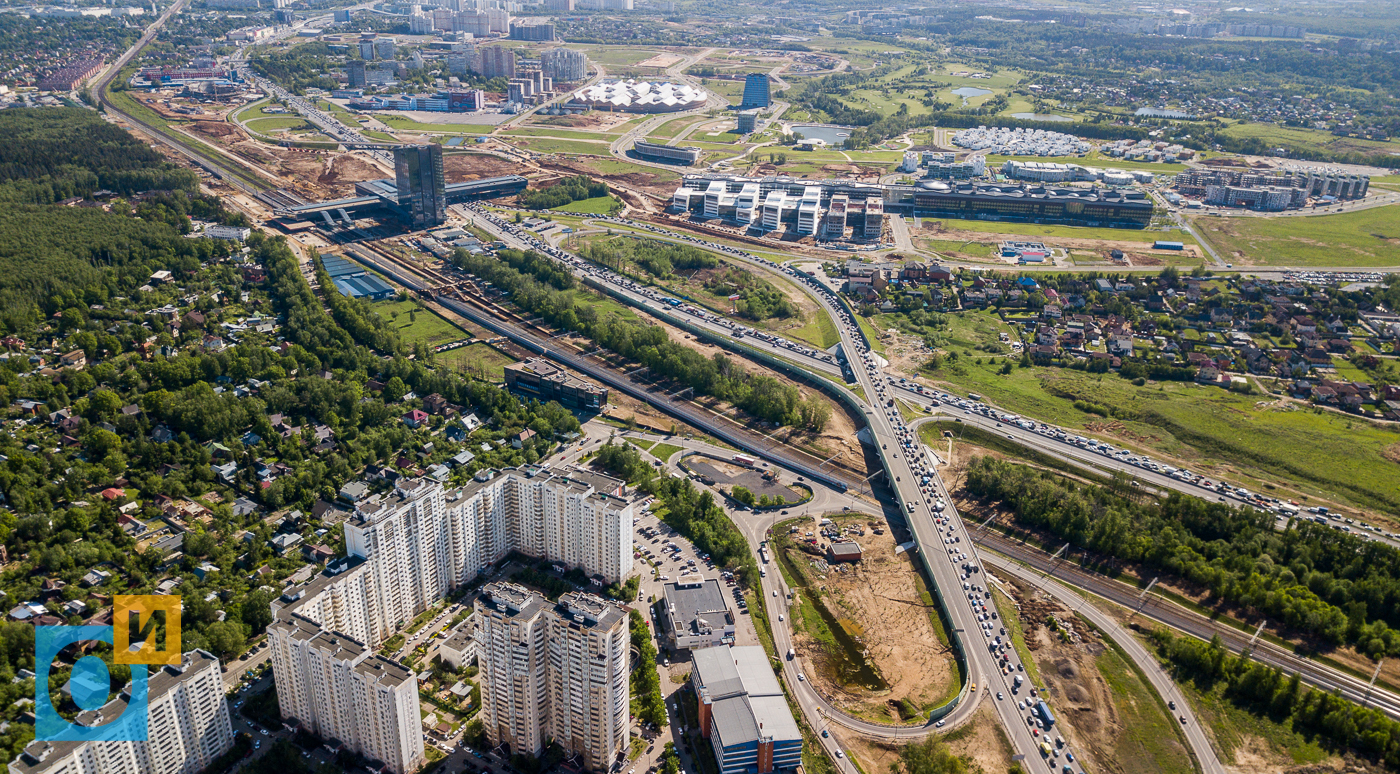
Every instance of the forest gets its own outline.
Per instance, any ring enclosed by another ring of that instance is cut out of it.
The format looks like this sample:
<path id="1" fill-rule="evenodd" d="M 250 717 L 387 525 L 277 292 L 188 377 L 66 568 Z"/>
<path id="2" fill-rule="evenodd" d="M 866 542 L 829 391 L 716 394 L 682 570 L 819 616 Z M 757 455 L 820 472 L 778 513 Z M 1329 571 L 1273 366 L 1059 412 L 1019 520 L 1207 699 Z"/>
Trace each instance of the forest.
<path id="1" fill-rule="evenodd" d="M 502 249 L 497 256 L 473 255 L 459 248 L 452 257 L 457 267 L 488 281 L 505 291 L 512 303 L 558 327 L 583 334 L 613 352 L 646 365 L 656 375 L 691 386 L 698 395 L 706 395 L 732 403 L 753 416 L 780 425 L 790 425 L 820 432 L 830 417 L 830 407 L 818 395 L 804 399 L 798 389 L 771 376 L 749 372 L 726 355 L 716 353 L 712 358 L 669 338 L 661 326 L 599 314 L 593 305 L 578 302 L 576 294 L 584 290 L 563 291 L 541 280 L 557 273 L 558 267 L 542 255 Z"/>
<path id="2" fill-rule="evenodd" d="M 608 195 L 606 183 L 595 181 L 585 175 L 580 175 L 562 179 L 553 185 L 542 189 L 531 189 L 519 194 L 520 205 L 531 210 L 540 210 L 553 209 L 574 202 Z"/>
<path id="3" fill-rule="evenodd" d="M 720 264 L 718 257 L 707 251 L 696 247 L 647 238 L 623 237 L 588 243 L 578 252 L 581 256 L 593 262 L 622 273 L 628 273 L 631 265 L 639 266 L 649 274 L 659 279 L 670 278 L 676 270 L 689 270 L 713 268 Z"/>
<path id="4" fill-rule="evenodd" d="M 275 81 L 284 88 L 295 94 L 304 94 L 307 88 L 312 87 L 328 91 L 339 88 L 340 84 L 327 72 L 340 66 L 333 58 L 329 44 L 317 41 L 300 44 L 284 51 L 264 52 L 260 50 L 249 59 L 249 64 L 258 74 Z"/>
<path id="5" fill-rule="evenodd" d="M 1230 653 L 1217 636 L 1208 643 L 1186 636 L 1175 636 L 1163 630 L 1153 630 L 1152 635 L 1159 654 L 1172 666 L 1180 679 L 1189 680 L 1201 691 L 1218 693 L 1228 702 L 1258 716 L 1289 725 L 1294 731 L 1336 753 L 1357 753 L 1392 770 L 1400 768 L 1400 725 L 1375 708 L 1362 706 L 1332 693 L 1305 687 L 1297 673 L 1289 675 L 1275 668 Z"/>
<path id="6" fill-rule="evenodd" d="M 967 466 L 966 491 L 1010 512 L 1016 525 L 1049 533 L 1075 546 L 1114 560 L 1141 565 L 1191 582 L 1222 602 L 1242 606 L 1314 641 L 1320 647 L 1350 646 L 1375 659 L 1400 653 L 1400 552 L 1380 541 L 1366 541 L 1309 521 L 1295 520 L 1284 531 L 1274 529 L 1274 515 L 1249 508 L 1236 508 L 1177 493 L 1158 500 L 1139 499 L 1124 488 L 1083 485 L 1016 463 L 980 456 Z"/>

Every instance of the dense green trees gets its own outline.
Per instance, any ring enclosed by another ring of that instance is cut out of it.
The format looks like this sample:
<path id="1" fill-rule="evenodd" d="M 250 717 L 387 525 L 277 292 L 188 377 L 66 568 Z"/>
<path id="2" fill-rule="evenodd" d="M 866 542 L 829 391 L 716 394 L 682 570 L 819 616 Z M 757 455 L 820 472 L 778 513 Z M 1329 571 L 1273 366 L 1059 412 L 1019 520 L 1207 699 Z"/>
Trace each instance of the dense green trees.
<path id="1" fill-rule="evenodd" d="M 1400 552 L 1384 543 L 1364 540 L 1306 521 L 1297 521 L 1281 532 L 1273 528 L 1274 515 L 1175 493 L 1159 501 L 1139 502 L 1117 488 L 1085 486 L 1019 464 L 983 457 L 970 463 L 965 484 L 969 492 L 1007 507 L 1018 522 L 1107 557 L 1140 564 L 1183 578 L 1206 589 L 1218 599 L 1250 608 L 1325 645 L 1349 644 L 1375 659 L 1400 652 Z"/>
<path id="2" fill-rule="evenodd" d="M 734 301 L 735 313 L 740 317 L 756 321 L 791 318 L 799 314 L 798 307 L 778 288 L 750 271 L 731 266 L 716 274 L 705 282 L 706 289 L 718 295 L 741 297 Z"/>
<path id="3" fill-rule="evenodd" d="M 265 52 L 261 49 L 250 58 L 249 64 L 258 74 L 275 81 L 284 88 L 296 94 L 304 94 L 308 87 L 320 88 L 328 91 L 339 87 L 338 82 L 327 73 L 339 65 L 332 59 L 329 44 L 317 41 L 300 44 L 284 51 Z"/>
<path id="4" fill-rule="evenodd" d="M 580 252 L 581 256 L 600 265 L 624 272 L 628 263 L 636 264 L 653 276 L 664 279 L 670 277 L 676 269 L 689 270 L 717 267 L 720 262 L 716 256 L 705 250 L 688 245 L 680 245 L 653 239 L 627 237 L 589 243 Z"/>
<path id="5" fill-rule="evenodd" d="M 606 183 L 594 180 L 585 175 L 564 178 L 548 188 L 527 190 L 518 197 L 522 207 L 533 210 L 553 209 L 572 202 L 608 195 Z"/>
<path id="6" fill-rule="evenodd" d="M 631 644 L 640 654 L 631 674 L 631 712 L 641 721 L 653 724 L 659 729 L 667 724 L 667 714 L 656 663 L 657 653 L 649 626 L 641 613 L 634 609 L 629 611 L 629 628 Z"/>
<path id="7" fill-rule="evenodd" d="M 1217 637 L 1208 643 L 1186 636 L 1177 637 L 1158 629 L 1152 633 L 1159 653 L 1174 667 L 1181 678 L 1191 680 L 1203 691 L 1219 691 L 1226 700 L 1252 713 L 1290 724 L 1294 731 L 1337 753 L 1356 752 L 1393 770 L 1400 766 L 1400 725 L 1375 708 L 1360 706 L 1336 694 L 1304 687 L 1297 673 L 1290 676 L 1272 667 L 1230 653 Z"/>

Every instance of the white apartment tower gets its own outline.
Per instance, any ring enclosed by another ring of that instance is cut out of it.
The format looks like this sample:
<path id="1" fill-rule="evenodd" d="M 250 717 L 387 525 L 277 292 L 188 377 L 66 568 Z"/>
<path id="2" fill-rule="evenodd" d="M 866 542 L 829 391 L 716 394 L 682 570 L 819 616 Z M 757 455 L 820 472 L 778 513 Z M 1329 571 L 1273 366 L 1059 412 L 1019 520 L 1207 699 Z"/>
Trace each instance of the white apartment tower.
<path id="1" fill-rule="evenodd" d="M 195 650 L 184 654 L 180 665 L 155 668 L 148 675 L 148 741 L 32 742 L 8 765 L 9 774 L 194 774 L 206 768 L 233 746 L 234 737 L 218 659 L 205 651 Z M 127 708 L 129 694 L 125 692 L 96 712 L 81 713 L 77 721 L 84 725 L 99 725 L 106 718 L 119 717 Z"/>
<path id="2" fill-rule="evenodd" d="M 422 734 L 416 675 L 400 664 L 374 654 L 366 645 L 338 632 L 323 629 L 319 624 L 297 614 L 267 627 L 280 710 L 286 727 L 304 729 L 327 740 L 335 740 L 350 750 L 383 765 L 384 771 L 400 774 L 416 770 L 426 761 Z"/>
<path id="3" fill-rule="evenodd" d="M 480 666 L 483 721 L 492 744 L 510 743 L 512 751 L 540 755 L 548 738 L 580 756 L 588 769 L 605 771 L 626 746 L 630 695 L 628 679 L 629 637 L 626 615 L 621 607 L 589 594 L 569 593 L 553 605 L 537 593 L 509 583 L 489 583 L 476 603 L 478 660 Z"/>

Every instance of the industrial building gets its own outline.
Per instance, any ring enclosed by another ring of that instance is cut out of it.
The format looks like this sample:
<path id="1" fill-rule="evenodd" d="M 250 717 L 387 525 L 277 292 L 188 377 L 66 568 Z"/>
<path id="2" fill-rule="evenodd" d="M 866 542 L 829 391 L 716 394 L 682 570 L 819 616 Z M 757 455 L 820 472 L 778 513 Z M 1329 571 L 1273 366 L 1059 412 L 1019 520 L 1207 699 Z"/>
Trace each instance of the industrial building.
<path id="1" fill-rule="evenodd" d="M 377 275 L 369 273 L 364 267 L 343 258 L 332 255 L 322 255 L 321 260 L 335 287 L 344 295 L 348 297 L 381 300 L 395 296 L 395 289 Z"/>
<path id="2" fill-rule="evenodd" d="M 707 103 L 709 96 L 707 92 L 688 84 L 664 82 L 659 83 L 617 80 L 596 83 L 574 93 L 572 101 L 597 109 L 617 112 L 640 113 L 659 113 L 678 112 L 702 107 Z"/>
<path id="3" fill-rule="evenodd" d="M 766 73 L 748 73 L 745 79 L 745 84 L 740 106 L 741 110 L 756 108 L 768 108 L 771 103 L 769 78 Z"/>
<path id="4" fill-rule="evenodd" d="M 593 412 L 601 411 L 608 399 L 608 390 L 578 378 L 543 358 L 533 358 L 528 360 L 510 364 L 504 368 L 504 377 L 507 388 L 522 395 L 545 402 L 553 400 L 570 409 Z"/>
<path id="5" fill-rule="evenodd" d="M 735 615 L 727 608 L 723 588 L 717 579 L 706 579 L 698 574 L 679 576 L 676 581 L 664 584 L 662 620 L 670 647 L 677 649 L 693 649 L 719 646 L 733 642 L 735 631 Z"/>
<path id="6" fill-rule="evenodd" d="M 698 163 L 703 153 L 701 149 L 693 147 L 673 146 L 637 140 L 634 144 L 632 150 L 638 157 L 647 160 L 692 166 Z"/>
<path id="7" fill-rule="evenodd" d="M 768 657 L 761 646 L 722 647 L 692 650 L 691 678 L 698 700 L 700 733 L 711 742 L 720 774 L 764 774 L 797 770 L 801 763 L 802 737 Z"/>

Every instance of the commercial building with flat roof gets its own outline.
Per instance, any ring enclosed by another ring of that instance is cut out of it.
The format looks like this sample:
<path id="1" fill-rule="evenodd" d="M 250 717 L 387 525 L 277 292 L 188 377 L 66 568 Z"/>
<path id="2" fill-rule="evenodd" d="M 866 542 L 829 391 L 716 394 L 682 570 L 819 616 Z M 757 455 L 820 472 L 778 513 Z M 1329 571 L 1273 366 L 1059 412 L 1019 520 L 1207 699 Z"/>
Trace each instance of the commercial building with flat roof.
<path id="1" fill-rule="evenodd" d="M 663 584 L 663 621 L 671 647 L 679 649 L 707 648 L 732 643 L 735 632 L 735 620 L 726 603 L 722 585 L 716 579 L 706 579 L 697 574 L 680 576 L 676 581 Z"/>
<path id="2" fill-rule="evenodd" d="M 570 409 L 595 412 L 600 411 L 608 399 L 608 390 L 579 378 L 567 371 L 542 358 L 533 358 L 508 365 L 503 370 L 507 389 L 545 402 L 553 400 Z"/>
<path id="3" fill-rule="evenodd" d="M 703 152 L 700 148 L 691 147 L 673 146 L 637 140 L 631 150 L 643 159 L 692 166 L 698 162 Z"/>
<path id="4" fill-rule="evenodd" d="M 769 659 L 761 646 L 710 648 L 692 651 L 691 679 L 698 698 L 700 735 L 710 740 L 721 774 L 766 774 L 770 772 L 793 771 L 801 764 L 802 736 L 784 696 Z"/>

